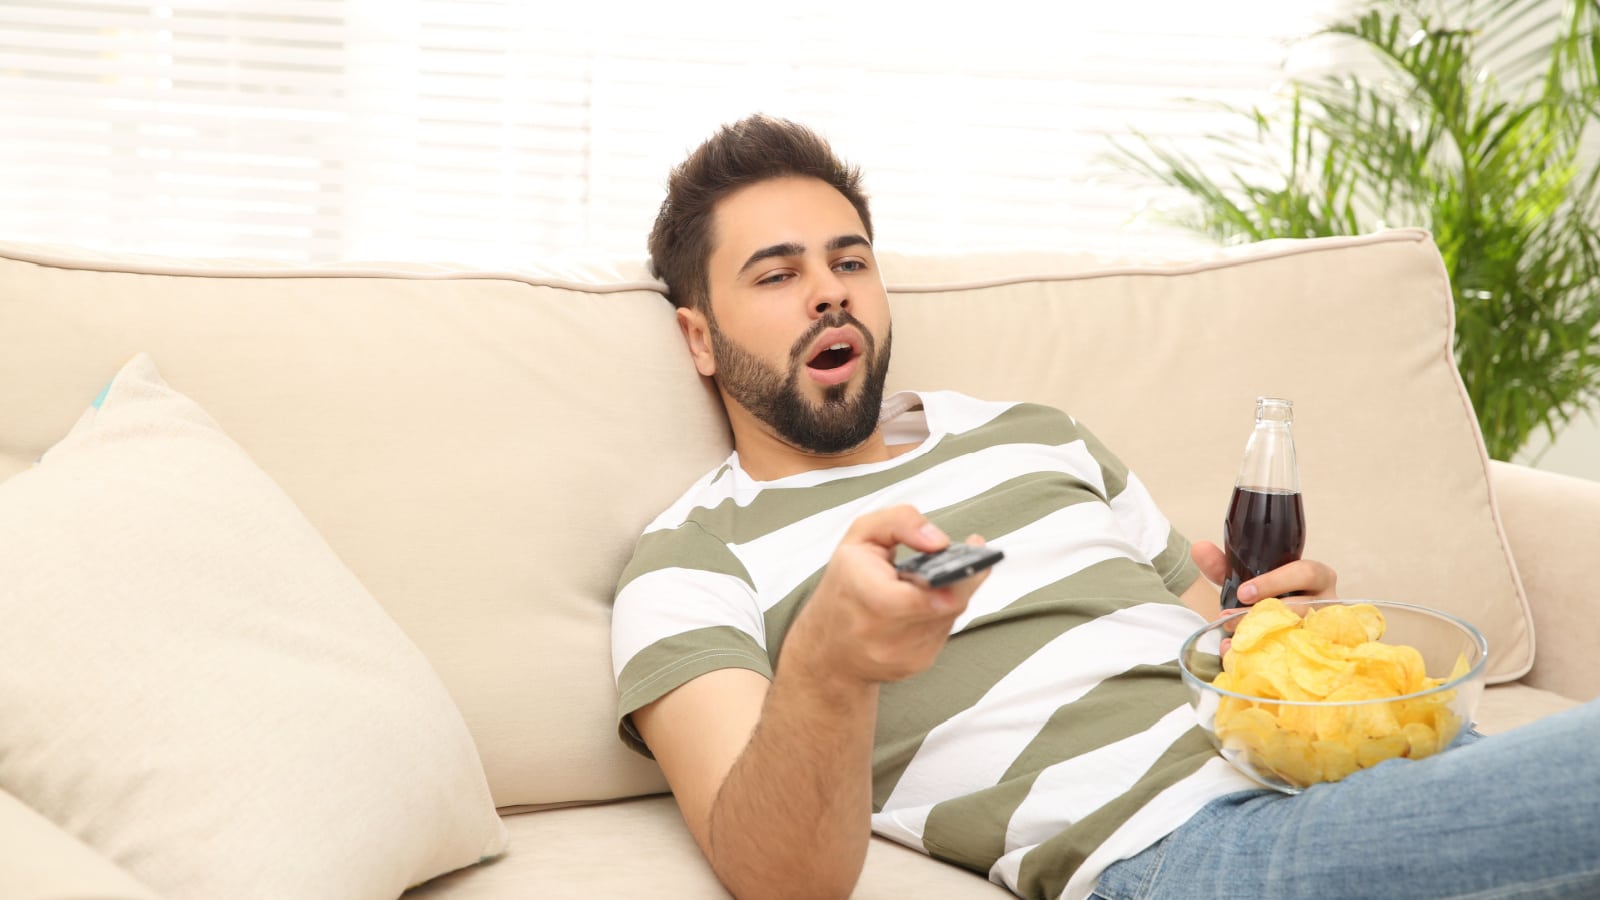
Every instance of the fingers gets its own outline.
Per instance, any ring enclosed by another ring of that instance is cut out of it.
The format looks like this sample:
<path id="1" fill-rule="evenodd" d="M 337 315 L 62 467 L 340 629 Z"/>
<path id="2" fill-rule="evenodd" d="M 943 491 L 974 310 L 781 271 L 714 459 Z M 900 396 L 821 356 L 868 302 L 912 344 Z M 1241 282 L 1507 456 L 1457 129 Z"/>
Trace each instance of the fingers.
<path id="1" fill-rule="evenodd" d="M 1281 597 L 1293 593 L 1298 595 L 1324 599 L 1337 597 L 1337 574 L 1332 568 L 1321 562 L 1303 559 L 1285 565 L 1243 583 L 1237 591 L 1241 603 L 1250 604 L 1264 597 Z"/>
<path id="2" fill-rule="evenodd" d="M 929 593 L 929 606 L 937 614 L 948 616 L 959 615 L 966 607 L 971 597 L 990 575 L 992 569 L 985 570 L 945 587 L 933 589 Z M 985 546 L 986 542 L 982 536 L 975 534 L 968 536 L 963 543 L 972 546 Z"/>
<path id="3" fill-rule="evenodd" d="M 945 548 L 950 540 L 911 507 L 898 507 L 859 517 L 840 544 L 786 641 L 786 654 L 804 653 L 811 663 L 803 663 L 807 670 L 854 682 L 879 682 L 899 680 L 925 670 L 934 660 L 948 638 L 954 622 L 984 579 L 978 575 L 942 588 L 928 589 L 899 578 L 891 563 L 896 542 L 928 553 Z M 981 544 L 983 539 L 974 537 L 969 542 Z"/>
<path id="4" fill-rule="evenodd" d="M 1227 575 L 1227 564 L 1225 552 L 1214 543 L 1209 541 L 1197 541 L 1191 547 L 1191 557 L 1205 578 L 1215 585 L 1223 583 Z"/>
<path id="5" fill-rule="evenodd" d="M 898 505 L 863 515 L 852 523 L 843 540 L 847 543 L 869 543 L 890 551 L 899 543 L 921 552 L 929 552 L 944 549 L 950 542 L 946 535 L 915 508 L 909 505 Z"/>

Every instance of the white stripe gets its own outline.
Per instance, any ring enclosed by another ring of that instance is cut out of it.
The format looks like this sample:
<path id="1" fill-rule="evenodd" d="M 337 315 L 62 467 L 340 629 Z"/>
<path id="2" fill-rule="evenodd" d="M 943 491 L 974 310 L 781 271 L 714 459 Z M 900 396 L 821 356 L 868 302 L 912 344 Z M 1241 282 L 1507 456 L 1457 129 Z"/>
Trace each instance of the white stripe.
<path id="1" fill-rule="evenodd" d="M 1138 547 L 1120 538 L 1111 510 L 1101 502 L 1082 502 L 1055 511 L 1010 533 L 991 540 L 991 545 L 1004 551 L 1006 557 L 993 568 L 989 577 L 971 599 L 968 608 L 953 623 L 953 631 L 959 631 L 976 619 L 1003 609 L 1020 598 L 1100 562 L 1117 558 L 1130 558 L 1142 562 L 1146 561 Z"/>
<path id="2" fill-rule="evenodd" d="M 869 512 L 901 503 L 912 503 L 927 513 L 976 497 L 1004 482 L 1025 475 L 1044 472 L 1065 474 L 1088 482 L 1104 493 L 1100 469 L 1081 440 L 1062 445 L 1006 444 L 969 452 L 878 491 L 732 547 L 754 578 L 758 594 L 767 607 L 776 604 L 827 562 L 853 520 Z M 965 535 L 952 535 L 958 541 Z"/>
<path id="3" fill-rule="evenodd" d="M 619 677 L 628 662 L 638 653 L 653 644 L 670 636 L 705 627 L 732 626 L 748 634 L 761 646 L 765 647 L 764 618 L 747 584 L 736 576 L 693 569 L 670 567 L 649 572 L 634 579 L 618 594 L 613 608 L 612 650 L 614 676 Z"/>
<path id="4" fill-rule="evenodd" d="M 1111 508 L 1115 515 L 1122 533 L 1137 546 L 1145 559 L 1152 561 L 1166 549 L 1171 529 L 1170 523 L 1162 513 L 1144 485 L 1133 473 L 1129 472 L 1124 490 L 1111 500 Z"/>
<path id="5" fill-rule="evenodd" d="M 1185 779 L 1165 789 L 1131 816 L 1122 826 L 1095 849 L 1076 870 L 1059 896 L 1063 900 L 1083 900 L 1089 896 L 1100 876 L 1110 864 L 1141 852 L 1181 825 L 1212 800 L 1236 791 L 1260 788 L 1219 757 L 1214 757 Z M 1021 866 L 1026 855 L 1039 845 L 1034 844 L 1010 850 L 989 871 L 990 880 L 1017 892 Z"/>
<path id="6" fill-rule="evenodd" d="M 791 488 L 808 487 L 895 467 L 925 452 L 946 434 L 959 434 L 983 426 L 1018 404 L 1007 402 L 981 401 L 952 391 L 902 391 L 883 402 L 885 414 L 898 419 L 904 416 L 900 411 L 921 401 L 925 413 L 908 424 L 920 431 L 925 424 L 935 439 L 901 457 L 882 462 L 845 467 L 816 469 L 768 482 L 748 480 L 737 465 L 737 453 L 731 454 L 723 463 L 704 475 L 648 526 L 643 533 L 676 528 L 684 524 L 697 508 L 712 508 L 729 499 L 741 507 L 750 505 L 763 490 L 776 487 Z M 742 492 L 736 487 L 742 479 L 748 483 Z M 884 432 L 900 434 L 888 423 Z M 937 421 L 922 422 L 931 413 Z M 1094 483 L 1101 484 L 1097 473 Z"/>
<path id="7" fill-rule="evenodd" d="M 1022 662 L 973 705 L 932 728 L 883 807 L 887 810 L 920 807 L 995 785 L 1056 709 L 1082 697 L 1104 680 L 1137 665 L 1174 660 L 1181 643 L 1201 623 L 1195 613 L 1175 604 L 1143 604 L 1114 612 L 1063 633 Z"/>
<path id="8" fill-rule="evenodd" d="M 889 838 L 927 852 L 921 840 L 926 831 L 926 821 L 936 803 L 928 803 L 921 805 L 884 811 L 874 815 L 872 819 L 873 830 Z"/>
<path id="9" fill-rule="evenodd" d="M 926 818 L 932 806 L 903 811 L 883 812 L 874 814 L 871 819 L 871 828 L 875 834 L 895 841 L 923 853 L 928 852 L 922 841 Z"/>
<path id="10" fill-rule="evenodd" d="M 940 432 L 955 434 L 965 433 L 985 425 L 1019 404 L 1014 402 L 1002 402 L 981 400 L 955 391 L 926 391 L 917 393 L 932 416 L 931 425 Z"/>
<path id="11" fill-rule="evenodd" d="M 1169 712 L 1148 729 L 1078 756 L 1049 766 L 1041 772 L 1008 823 L 1005 848 L 1007 852 L 1039 843 L 1130 790 L 1170 746 L 1196 724 L 1196 716 L 1186 703 Z"/>

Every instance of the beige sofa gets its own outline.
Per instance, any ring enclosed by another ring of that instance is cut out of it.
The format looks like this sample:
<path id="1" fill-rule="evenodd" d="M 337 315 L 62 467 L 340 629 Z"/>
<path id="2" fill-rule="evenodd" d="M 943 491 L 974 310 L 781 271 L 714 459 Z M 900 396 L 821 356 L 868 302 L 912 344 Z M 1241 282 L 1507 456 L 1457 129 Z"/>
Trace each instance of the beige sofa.
<path id="1" fill-rule="evenodd" d="M 171 388 L 196 402 L 270 476 L 430 664 L 464 722 L 509 841 L 503 856 L 415 886 L 408 898 L 709 897 L 721 892 L 681 823 L 658 770 L 618 742 L 608 638 L 609 594 L 641 528 L 694 478 L 729 452 L 716 397 L 688 365 L 671 314 L 643 266 L 538 265 L 498 273 L 411 262 L 307 268 L 256 262 L 179 260 L 0 244 L 0 480 L 25 472 L 68 432 L 106 382 L 135 354 L 147 353 Z M 1424 232 L 1402 229 L 1365 237 L 1272 242 L 1181 260 L 1103 260 L 1060 253 L 882 259 L 895 314 L 896 350 L 890 387 L 956 388 L 984 397 L 1048 401 L 1084 419 L 1140 476 L 1189 537 L 1220 540 L 1221 518 L 1258 394 L 1293 398 L 1310 537 L 1307 553 L 1335 564 L 1344 596 L 1398 599 L 1449 609 L 1475 622 L 1490 639 L 1492 683 L 1478 717 L 1483 731 L 1502 731 L 1600 694 L 1600 617 L 1591 560 L 1600 523 L 1600 485 L 1487 460 L 1450 355 L 1452 309 L 1439 253 Z M 148 848 L 53 807 L 80 801 L 7 782 L 5 749 L 34 738 L 12 735 L 0 751 L 0 893 L 13 900 L 192 896 L 185 884 L 158 884 Z M 875 838 L 857 897 L 1002 897 L 982 878 Z M 0 708 L 26 709 L 34 685 L 72 683 L 80 661 L 68 657 L 0 683 Z M 190 571 L 181 558 L 169 564 L 171 597 L 182 598 Z M 46 602 L 0 591 L 0 613 Z M 346 813 L 364 831 L 389 826 L 358 807 Z M 107 778 L 137 753 L 106 754 Z M 7 624 L 0 652 L 28 638 Z"/>

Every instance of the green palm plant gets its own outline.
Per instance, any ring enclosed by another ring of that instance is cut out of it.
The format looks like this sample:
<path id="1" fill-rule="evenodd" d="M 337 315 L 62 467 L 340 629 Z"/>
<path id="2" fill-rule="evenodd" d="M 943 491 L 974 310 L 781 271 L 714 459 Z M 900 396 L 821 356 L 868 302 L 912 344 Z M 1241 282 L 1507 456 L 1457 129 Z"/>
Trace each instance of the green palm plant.
<path id="1" fill-rule="evenodd" d="M 1540 427 L 1550 434 L 1600 401 L 1600 175 L 1600 134 L 1592 126 L 1600 121 L 1600 0 L 1376 0 L 1322 31 L 1371 56 L 1382 75 L 1345 72 L 1290 82 L 1280 110 L 1231 108 L 1246 126 L 1239 135 L 1210 135 L 1211 164 L 1140 134 L 1136 146 L 1113 142 L 1121 165 L 1183 191 L 1192 204 L 1171 217 L 1177 224 L 1224 242 L 1361 233 L 1388 226 L 1419 225 L 1432 231 L 1450 276 L 1457 313 L 1455 356 L 1492 457 L 1509 460 Z"/>

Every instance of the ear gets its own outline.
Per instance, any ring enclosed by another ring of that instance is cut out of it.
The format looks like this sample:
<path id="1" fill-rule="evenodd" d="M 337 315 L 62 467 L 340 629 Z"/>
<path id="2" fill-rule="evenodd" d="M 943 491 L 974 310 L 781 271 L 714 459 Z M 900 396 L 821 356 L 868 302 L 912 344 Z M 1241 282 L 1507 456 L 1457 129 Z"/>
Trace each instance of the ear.
<path id="1" fill-rule="evenodd" d="M 702 376 L 713 377 L 716 371 L 714 354 L 712 350 L 710 331 L 704 314 L 699 309 L 677 308 L 676 313 L 677 321 L 697 370 Z"/>

